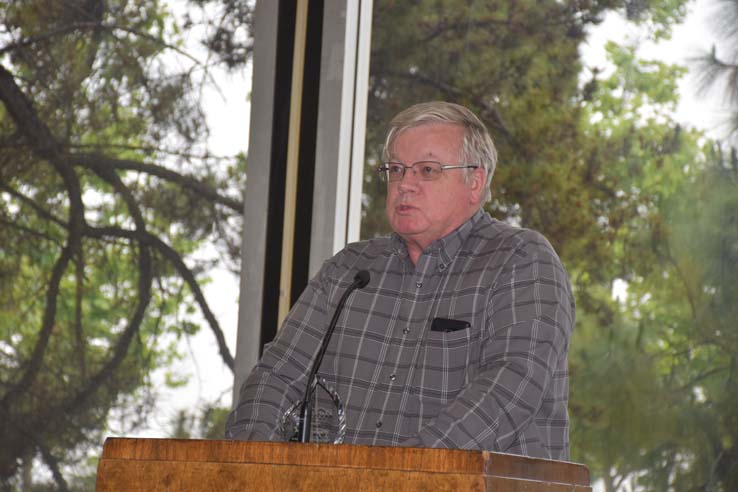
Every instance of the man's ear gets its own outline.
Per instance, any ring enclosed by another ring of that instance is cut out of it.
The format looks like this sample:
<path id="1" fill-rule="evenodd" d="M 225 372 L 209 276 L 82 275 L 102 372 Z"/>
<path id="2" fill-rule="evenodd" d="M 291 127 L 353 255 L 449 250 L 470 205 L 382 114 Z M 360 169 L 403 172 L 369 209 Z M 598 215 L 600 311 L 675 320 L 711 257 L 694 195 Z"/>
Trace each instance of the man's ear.
<path id="1" fill-rule="evenodd" d="M 483 199 L 485 194 L 486 178 L 486 170 L 481 166 L 472 170 L 472 172 L 469 183 L 470 193 L 470 201 L 474 204 L 480 203 Z"/>

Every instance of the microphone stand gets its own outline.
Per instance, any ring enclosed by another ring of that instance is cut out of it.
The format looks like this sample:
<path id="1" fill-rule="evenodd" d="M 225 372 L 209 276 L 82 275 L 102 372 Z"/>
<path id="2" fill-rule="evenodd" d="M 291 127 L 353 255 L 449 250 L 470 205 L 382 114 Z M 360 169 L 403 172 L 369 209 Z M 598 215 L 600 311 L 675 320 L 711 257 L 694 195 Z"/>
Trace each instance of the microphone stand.
<path id="1" fill-rule="evenodd" d="M 330 323 L 308 377 L 306 388 L 302 403 L 298 427 L 298 433 L 300 438 L 300 442 L 305 443 L 310 442 L 311 425 L 312 417 L 312 410 L 310 402 L 315 390 L 317 381 L 316 375 L 325 353 L 343 307 L 349 296 L 355 289 L 364 287 L 369 283 L 370 277 L 369 272 L 365 270 L 361 270 L 355 275 L 354 280 L 344 293 L 340 299 Z"/>

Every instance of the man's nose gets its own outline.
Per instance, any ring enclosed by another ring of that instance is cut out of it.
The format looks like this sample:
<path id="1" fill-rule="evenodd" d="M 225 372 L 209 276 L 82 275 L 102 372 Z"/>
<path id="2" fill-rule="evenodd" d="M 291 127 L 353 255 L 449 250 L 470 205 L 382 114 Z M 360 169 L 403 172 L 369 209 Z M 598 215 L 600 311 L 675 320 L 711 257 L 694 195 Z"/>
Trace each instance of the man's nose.
<path id="1" fill-rule="evenodd" d="M 415 167 L 406 167 L 403 174 L 402 178 L 398 182 L 398 186 L 414 186 L 419 180 Z"/>

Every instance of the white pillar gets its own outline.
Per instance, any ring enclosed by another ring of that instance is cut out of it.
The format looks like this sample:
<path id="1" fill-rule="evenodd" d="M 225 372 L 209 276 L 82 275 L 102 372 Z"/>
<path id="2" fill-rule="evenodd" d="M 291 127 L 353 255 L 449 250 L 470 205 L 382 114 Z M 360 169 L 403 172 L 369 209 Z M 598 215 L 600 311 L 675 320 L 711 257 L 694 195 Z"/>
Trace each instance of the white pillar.
<path id="1" fill-rule="evenodd" d="M 366 115 L 372 0 L 325 0 L 321 48 L 319 100 L 309 266 L 310 277 L 315 274 L 324 261 L 350 241 L 356 241 L 359 237 Z M 272 0 L 257 0 L 254 20 L 253 85 L 242 254 L 241 286 L 235 368 L 234 405 L 237 401 L 240 387 L 258 359 L 262 318 L 265 252 L 266 247 L 269 171 L 272 137 L 278 9 L 280 2 Z"/>
<path id="2" fill-rule="evenodd" d="M 249 147 L 241 254 L 241 269 L 238 326 L 235 361 L 234 402 L 237 402 L 240 387 L 258 359 L 260 346 L 260 330 L 263 295 L 264 263 L 266 244 L 266 232 L 273 115 L 274 84 L 276 64 L 276 51 L 278 2 L 261 0 L 255 4 L 254 23 L 253 74 L 251 100 Z"/>

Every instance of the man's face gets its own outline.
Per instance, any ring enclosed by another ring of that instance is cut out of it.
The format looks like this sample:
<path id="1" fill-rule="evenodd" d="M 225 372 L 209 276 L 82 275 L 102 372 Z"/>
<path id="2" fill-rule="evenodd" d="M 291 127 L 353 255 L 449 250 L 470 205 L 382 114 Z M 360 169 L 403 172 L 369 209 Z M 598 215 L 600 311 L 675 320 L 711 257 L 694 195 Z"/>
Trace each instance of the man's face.
<path id="1" fill-rule="evenodd" d="M 392 229 L 404 239 L 411 254 L 415 251 L 415 257 L 434 241 L 447 235 L 468 219 L 478 209 L 485 182 L 483 169 L 472 170 L 472 175 L 467 179 L 465 169 L 444 170 L 440 178 L 433 181 L 423 181 L 408 168 L 402 180 L 388 183 L 386 211 Z M 397 136 L 390 154 L 391 160 L 409 166 L 416 162 L 428 160 L 437 161 L 445 165 L 476 165 L 477 163 L 459 162 L 463 139 L 463 129 L 457 125 L 437 123 L 420 125 L 406 130 Z"/>

